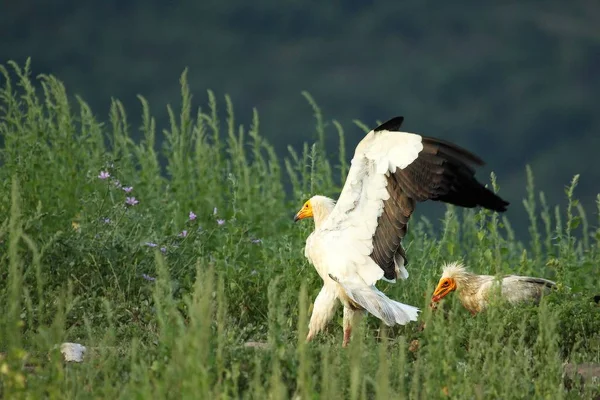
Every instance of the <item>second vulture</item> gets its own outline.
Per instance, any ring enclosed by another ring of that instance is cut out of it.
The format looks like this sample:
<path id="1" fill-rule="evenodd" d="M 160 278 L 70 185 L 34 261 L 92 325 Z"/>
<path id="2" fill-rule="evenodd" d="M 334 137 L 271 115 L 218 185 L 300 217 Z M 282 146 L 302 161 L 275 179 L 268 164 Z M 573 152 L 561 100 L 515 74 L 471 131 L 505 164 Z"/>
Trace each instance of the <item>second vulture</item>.
<path id="1" fill-rule="evenodd" d="M 456 291 L 463 306 L 473 314 L 483 311 L 487 306 L 495 288 L 499 288 L 500 297 L 512 304 L 527 302 L 538 303 L 543 295 L 547 294 L 556 286 L 555 282 L 546 279 L 526 276 L 510 275 L 505 276 L 500 279 L 490 275 L 478 275 L 470 272 L 460 263 L 447 263 L 443 268 L 443 272 L 432 297 L 432 306 L 450 293 Z"/>
<path id="2" fill-rule="evenodd" d="M 295 215 L 294 221 L 310 217 L 314 219 L 315 229 L 306 240 L 305 255 L 323 279 L 323 287 L 314 301 L 307 340 L 311 340 L 334 315 L 338 299 L 343 305 L 344 347 L 349 343 L 352 327 L 364 309 L 390 326 L 417 320 L 418 308 L 391 300 L 374 286 L 381 279 L 391 282 L 408 277 L 406 253 L 401 243 L 407 231 L 407 225 L 417 202 L 432 200 L 470 208 L 479 206 L 499 212 L 505 211 L 509 204 L 476 180 L 474 167 L 485 164 L 480 158 L 457 145 L 435 138 L 399 131 L 404 117 L 396 117 L 370 131 L 357 145 L 344 186 L 337 201 L 323 196 L 312 196 Z"/>

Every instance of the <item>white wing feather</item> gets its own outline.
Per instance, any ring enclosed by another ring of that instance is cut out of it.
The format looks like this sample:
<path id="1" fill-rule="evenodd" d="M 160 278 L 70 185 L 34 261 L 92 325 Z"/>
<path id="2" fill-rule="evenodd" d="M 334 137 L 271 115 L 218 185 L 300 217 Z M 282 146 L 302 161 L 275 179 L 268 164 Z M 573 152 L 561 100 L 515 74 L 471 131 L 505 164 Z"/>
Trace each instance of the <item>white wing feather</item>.
<path id="1" fill-rule="evenodd" d="M 372 238 L 376 230 L 379 216 L 383 213 L 384 201 L 390 197 L 386 187 L 388 174 L 395 172 L 397 168 L 405 168 L 416 159 L 423 146 L 419 135 L 403 132 L 371 131 L 357 146 L 345 184 L 334 209 L 319 230 L 319 247 L 323 246 L 324 265 L 329 273 L 342 282 L 351 283 L 360 280 L 370 286 L 383 277 L 384 272 L 369 256 L 373 249 Z"/>

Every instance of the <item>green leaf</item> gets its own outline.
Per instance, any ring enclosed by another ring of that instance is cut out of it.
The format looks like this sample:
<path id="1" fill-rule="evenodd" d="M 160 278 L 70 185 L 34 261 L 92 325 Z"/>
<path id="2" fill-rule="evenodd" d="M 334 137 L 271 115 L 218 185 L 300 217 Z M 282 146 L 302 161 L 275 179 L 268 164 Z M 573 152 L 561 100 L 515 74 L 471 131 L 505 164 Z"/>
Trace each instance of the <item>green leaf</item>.
<path id="1" fill-rule="evenodd" d="M 483 241 L 484 237 L 485 237 L 485 233 L 482 231 L 478 231 L 477 233 L 477 237 L 480 242 Z"/>
<path id="2" fill-rule="evenodd" d="M 575 229 L 580 225 L 581 221 L 581 217 L 577 216 L 575 216 L 571 221 L 569 227 L 570 230 L 574 230 Z"/>
<path id="3" fill-rule="evenodd" d="M 487 248 L 484 252 L 484 257 L 485 259 L 490 260 L 492 259 L 492 252 L 490 248 Z"/>

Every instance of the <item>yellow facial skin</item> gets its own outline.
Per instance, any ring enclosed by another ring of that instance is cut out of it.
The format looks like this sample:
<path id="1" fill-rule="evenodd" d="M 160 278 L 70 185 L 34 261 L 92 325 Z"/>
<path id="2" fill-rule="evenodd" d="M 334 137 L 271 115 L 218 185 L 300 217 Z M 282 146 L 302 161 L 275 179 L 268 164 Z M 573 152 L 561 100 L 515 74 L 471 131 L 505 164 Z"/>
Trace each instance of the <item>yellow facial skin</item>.
<path id="1" fill-rule="evenodd" d="M 312 208 L 310 201 L 306 201 L 302 207 L 297 213 L 294 218 L 294 222 L 296 222 L 302 219 L 313 217 L 313 213 Z"/>
<path id="2" fill-rule="evenodd" d="M 435 303 L 439 301 L 447 295 L 456 289 L 456 284 L 454 279 L 450 278 L 444 278 L 439 281 L 438 285 L 435 290 L 432 297 L 432 302 Z"/>

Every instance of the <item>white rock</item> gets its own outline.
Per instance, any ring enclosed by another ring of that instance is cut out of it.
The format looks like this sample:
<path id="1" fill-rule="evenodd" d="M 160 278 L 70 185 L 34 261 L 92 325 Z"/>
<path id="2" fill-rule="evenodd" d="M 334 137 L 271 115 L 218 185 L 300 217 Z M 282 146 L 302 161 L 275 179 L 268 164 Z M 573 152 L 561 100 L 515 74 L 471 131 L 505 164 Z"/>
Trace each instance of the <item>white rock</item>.
<path id="1" fill-rule="evenodd" d="M 82 362 L 84 355 L 86 351 L 86 347 L 80 344 L 76 343 L 65 343 L 61 343 L 60 350 L 64 357 L 65 361 L 70 362 Z"/>

